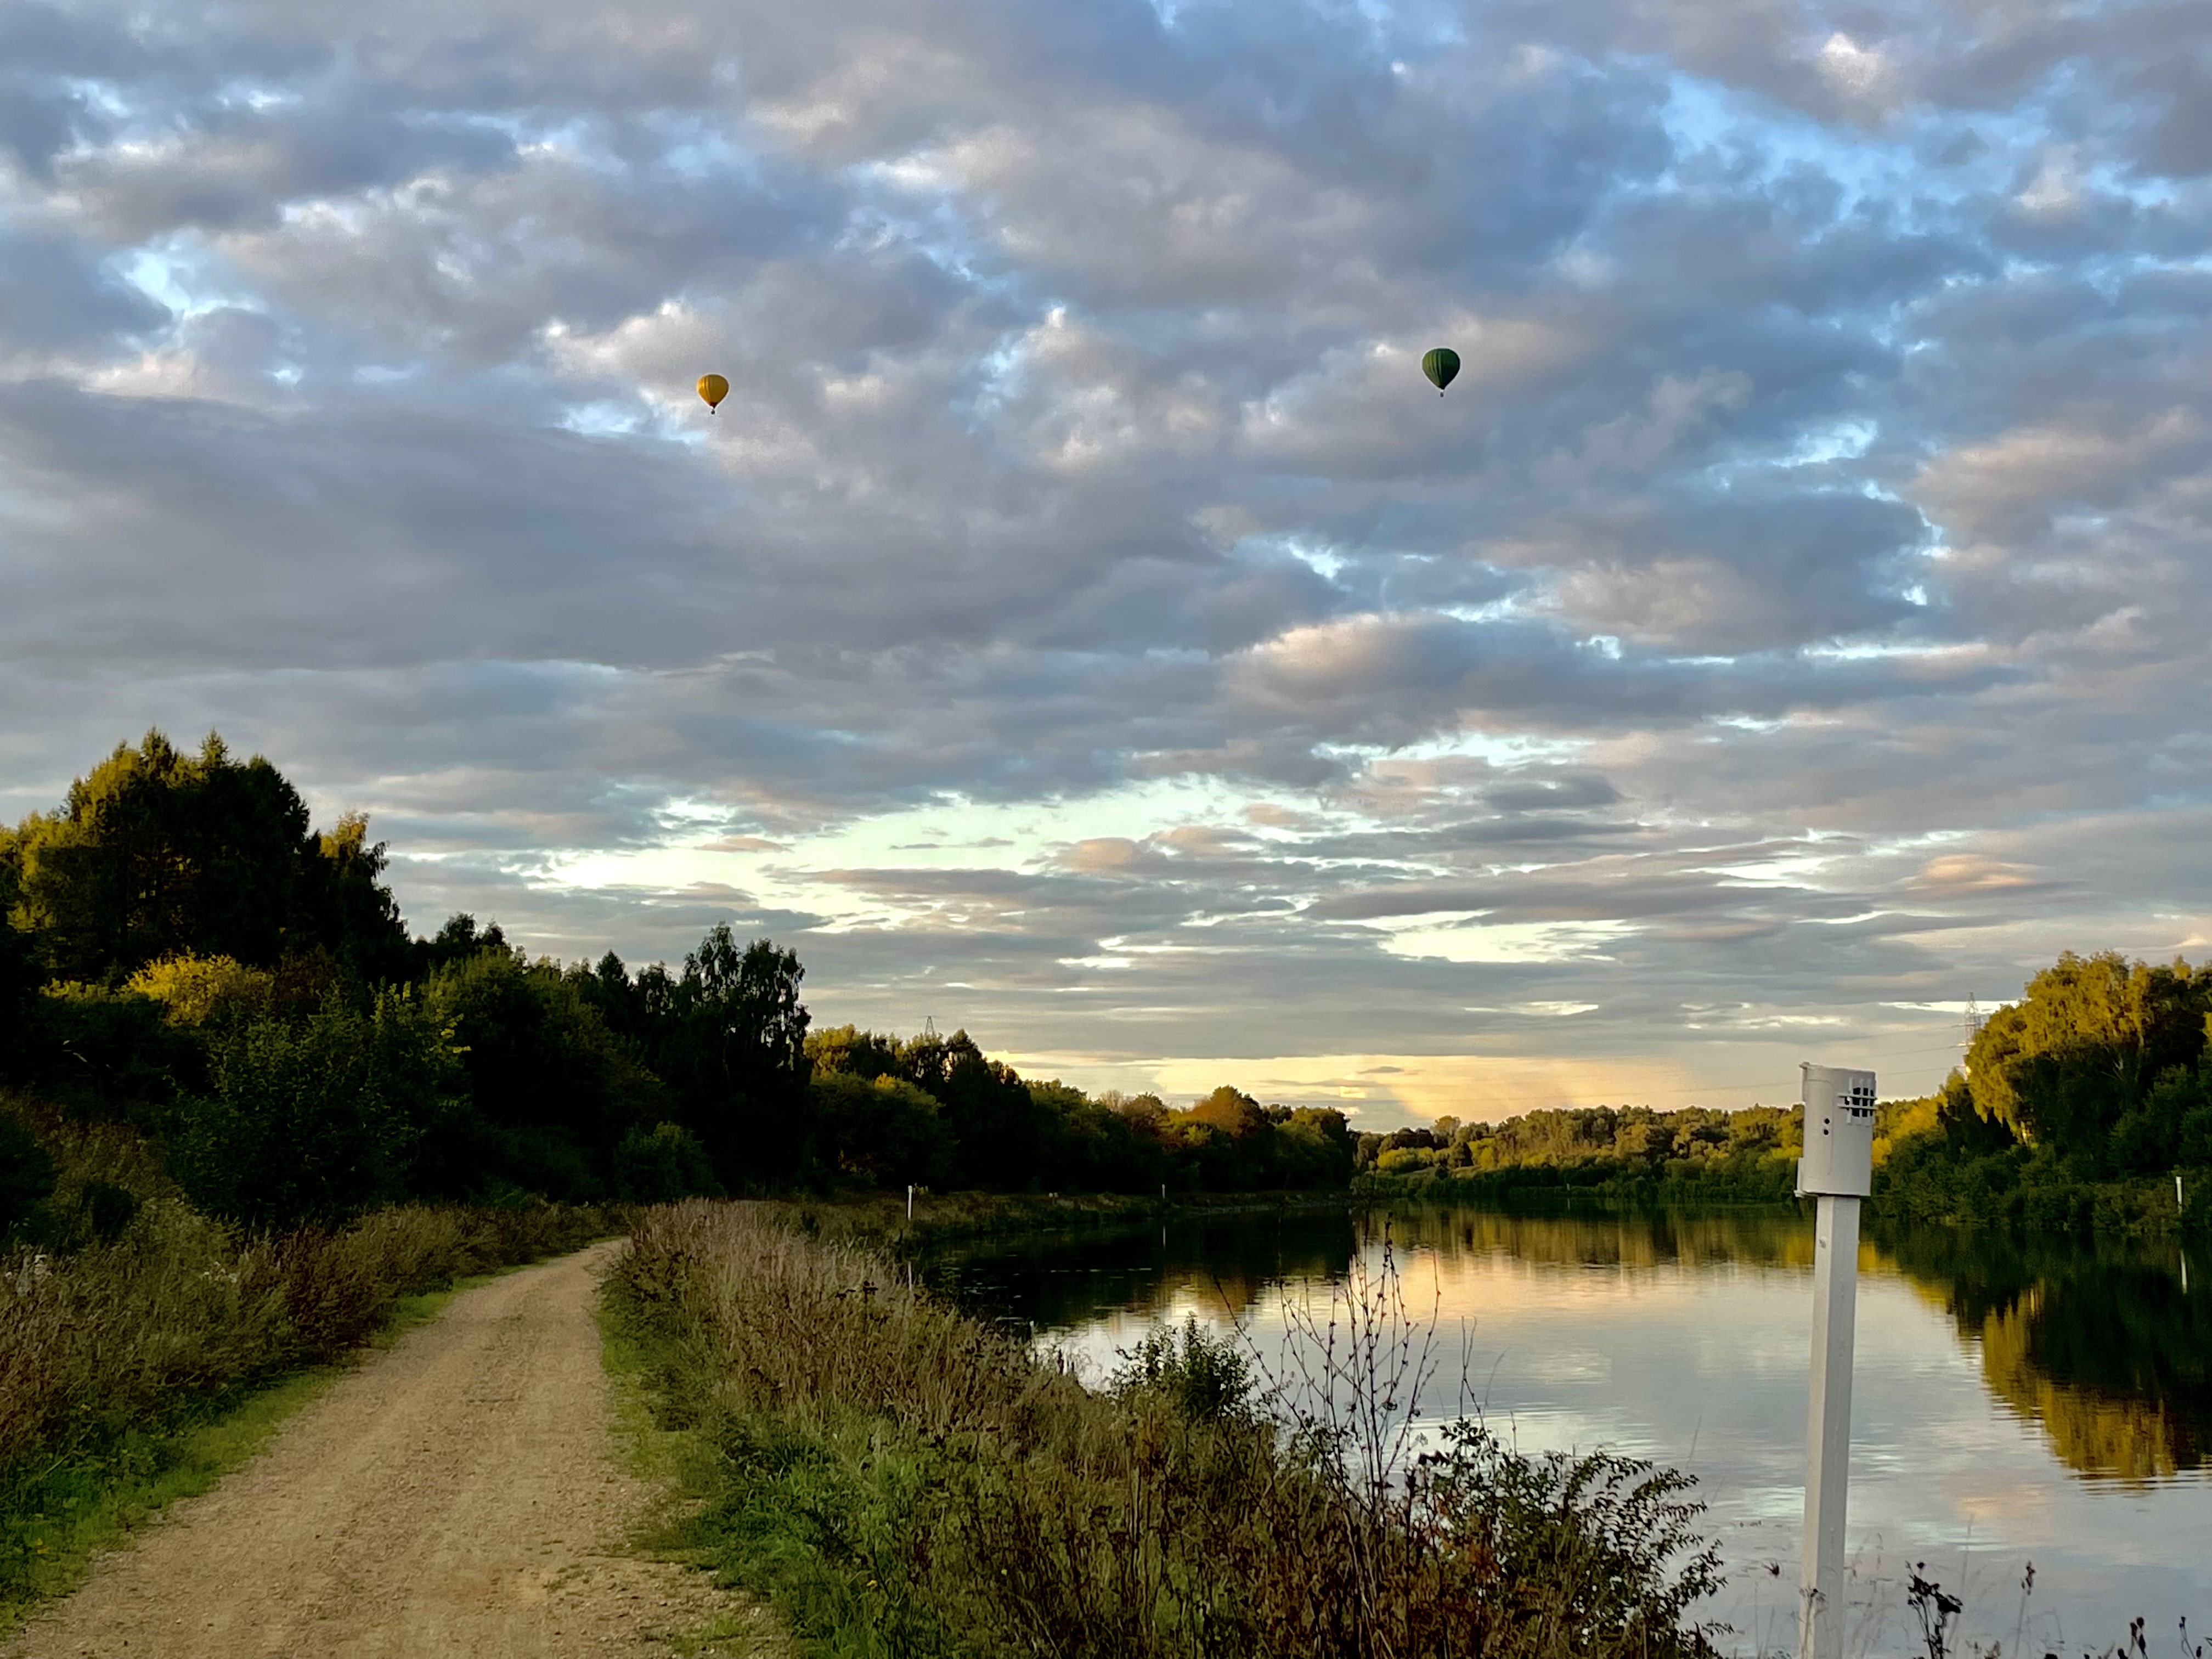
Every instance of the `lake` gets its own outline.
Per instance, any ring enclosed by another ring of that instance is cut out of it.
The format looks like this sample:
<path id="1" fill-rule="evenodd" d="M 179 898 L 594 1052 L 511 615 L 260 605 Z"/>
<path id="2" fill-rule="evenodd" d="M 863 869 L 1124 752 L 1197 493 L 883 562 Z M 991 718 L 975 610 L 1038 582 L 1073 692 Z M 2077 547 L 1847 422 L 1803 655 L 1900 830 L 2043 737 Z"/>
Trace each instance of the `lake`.
<path id="1" fill-rule="evenodd" d="M 1157 1228 L 953 1249 L 925 1263 L 924 1273 L 975 1309 L 1072 1353 L 1095 1380 L 1153 1322 L 1194 1317 L 1220 1330 L 1237 1325 L 1272 1370 L 1288 1375 L 1296 1309 L 1326 1310 L 1357 1263 L 1376 1271 L 1388 1243 L 1410 1307 L 1437 1322 L 1442 1369 L 1419 1418 L 1452 1415 L 1465 1386 L 1490 1425 L 1525 1451 L 1607 1449 L 1694 1473 L 1731 1580 L 1713 1613 L 1735 1628 L 1724 1647 L 1768 1653 L 1793 1650 L 1809 1349 L 1811 1219 L 1788 1213 L 1593 1215 L 1414 1209 L 1364 1216 L 1315 1212 L 1179 1218 Z M 2179 1659 L 2183 1617 L 2197 1643 L 2212 1626 L 2212 1266 L 2170 1247 L 2127 1252 L 1937 1232 L 1887 1236 L 1872 1227 L 1861 1251 L 1849 1536 L 1854 1656 L 1920 1650 L 1903 1583 L 1912 1563 L 1966 1601 L 1960 1633 L 2009 1652 L 2103 1653 L 2145 1617 L 2151 1659 Z"/>

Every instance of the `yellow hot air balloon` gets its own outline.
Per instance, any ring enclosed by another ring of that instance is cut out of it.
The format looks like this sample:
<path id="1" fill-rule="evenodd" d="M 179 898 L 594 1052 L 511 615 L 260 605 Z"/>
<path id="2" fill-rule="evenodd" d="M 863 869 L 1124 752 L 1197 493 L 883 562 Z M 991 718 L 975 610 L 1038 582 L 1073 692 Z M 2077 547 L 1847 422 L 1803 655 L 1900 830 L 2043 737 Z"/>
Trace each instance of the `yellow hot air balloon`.
<path id="1" fill-rule="evenodd" d="M 719 404 L 727 395 L 730 384 L 723 375 L 709 373 L 699 378 L 696 386 L 698 395 L 708 406 L 711 413 L 716 411 Z"/>

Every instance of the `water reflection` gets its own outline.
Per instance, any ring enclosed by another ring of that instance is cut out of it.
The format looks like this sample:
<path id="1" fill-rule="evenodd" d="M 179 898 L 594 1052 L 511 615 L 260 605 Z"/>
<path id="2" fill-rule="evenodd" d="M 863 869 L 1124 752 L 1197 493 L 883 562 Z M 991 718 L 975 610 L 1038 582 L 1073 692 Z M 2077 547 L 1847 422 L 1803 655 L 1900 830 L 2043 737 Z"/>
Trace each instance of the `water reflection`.
<path id="1" fill-rule="evenodd" d="M 1025 1243 L 1018 1254 L 987 1243 L 946 1252 L 925 1264 L 924 1273 L 980 1310 L 1046 1332 L 1074 1332 L 1111 1315 L 1156 1317 L 1194 1309 L 1218 1319 L 1246 1321 L 1270 1296 L 1340 1282 L 1356 1250 L 1376 1249 L 1387 1231 L 1403 1262 L 1433 1262 L 1442 1285 L 1486 1258 L 1534 1268 L 1693 1274 L 1809 1271 L 1814 1243 L 1808 1220 L 1788 1212 L 1570 1214 L 1415 1208 L 1380 1215 L 1334 1212 L 1212 1216 L 1152 1228 Z M 2179 1251 L 2124 1252 L 1934 1231 L 1886 1235 L 1875 1229 L 1861 1249 L 1863 1274 L 1901 1280 L 1946 1315 L 1955 1334 L 1977 1352 L 1988 1394 L 2006 1411 L 2037 1426 L 2064 1467 L 2089 1478 L 2139 1483 L 2204 1469 L 2212 1432 L 2212 1297 L 2185 1291 Z"/>
<path id="2" fill-rule="evenodd" d="M 1201 1217 L 1142 1230 L 969 1248 L 921 1264 L 928 1280 L 1104 1370 L 1158 1317 L 1240 1324 L 1264 1356 L 1295 1336 L 1294 1305 L 1325 1302 L 1358 1254 L 1373 1262 L 1389 1237 L 1414 1307 L 1472 1330 L 1474 1394 L 1492 1423 L 1527 1451 L 1605 1447 L 1695 1473 L 1733 1583 L 1714 1607 L 1743 1652 L 1785 1651 L 1793 1639 L 1809 1323 L 1810 1220 L 1793 1213 L 1534 1214 L 1416 1208 L 1383 1217 L 1324 1212 Z M 1898 1653 L 1915 1645 L 1900 1575 L 1921 1560 L 1969 1604 L 1960 1639 L 2056 1653 L 2110 1647 L 2138 1613 L 2165 1629 L 2212 1615 L 2212 1294 L 2175 1252 L 2104 1252 L 1968 1235 L 1872 1232 L 1863 1247 L 1853 1429 L 1850 1609 L 1855 1653 Z M 2021 1591 L 2027 1562 L 2038 1568 L 2033 1606 Z M 1455 1391 L 1443 1377 L 1433 1404 L 1449 1411 Z"/>
<path id="3" fill-rule="evenodd" d="M 2004 1407 L 2038 1425 L 2066 1466 L 2089 1477 L 2140 1482 L 2203 1468 L 2212 1430 L 2212 1298 L 2184 1291 L 2185 1266 L 2179 1251 L 2131 1255 L 1995 1237 L 1911 1233 L 1884 1242 L 1887 1263 L 1941 1299 L 1960 1332 L 1979 1343 L 1984 1380 Z"/>
<path id="4" fill-rule="evenodd" d="M 1718 1265 L 1809 1269 L 1812 1261 L 1812 1231 L 1801 1218 L 1787 1212 L 1663 1212 L 1625 1215 L 1522 1213 L 1420 1207 L 1362 1219 L 1363 1231 L 1372 1237 L 1386 1227 L 1408 1254 L 1432 1251 L 1447 1261 L 1464 1255 L 1504 1255 L 1531 1264 L 1608 1268 L 1698 1267 Z"/>
<path id="5" fill-rule="evenodd" d="M 979 1313 L 1047 1331 L 1067 1331 L 1115 1313 L 1159 1316 L 1172 1308 L 1198 1306 L 1218 1316 L 1243 1320 L 1270 1291 L 1288 1284 L 1328 1283 L 1342 1278 L 1362 1241 L 1362 1228 L 1347 1212 L 1322 1211 L 1178 1219 L 1166 1225 L 1024 1239 L 1016 1251 L 987 1241 L 948 1249 L 924 1260 L 921 1272 L 933 1287 L 951 1292 Z"/>

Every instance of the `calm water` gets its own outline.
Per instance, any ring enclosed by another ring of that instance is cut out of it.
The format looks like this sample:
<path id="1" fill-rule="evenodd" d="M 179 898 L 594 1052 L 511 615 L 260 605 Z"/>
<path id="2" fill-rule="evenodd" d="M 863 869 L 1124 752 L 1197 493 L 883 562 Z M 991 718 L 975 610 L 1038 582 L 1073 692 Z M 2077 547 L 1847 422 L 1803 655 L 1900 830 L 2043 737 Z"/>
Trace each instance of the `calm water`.
<path id="1" fill-rule="evenodd" d="M 1871 1238 L 1862 1249 L 1850 1508 L 1855 1653 L 1900 1654 L 1917 1643 L 1903 1601 L 1902 1575 L 1912 1562 L 1967 1599 L 1966 1635 L 2069 1656 L 2116 1644 L 2133 1616 L 2147 1616 L 2152 1659 L 2179 1659 L 2183 1616 L 2199 1642 L 2212 1630 L 2212 1267 L 2172 1249 L 2124 1255 L 1942 1235 Z M 1447 1363 L 1424 1416 L 1455 1410 L 1466 1342 L 1473 1393 L 1491 1425 L 1527 1450 L 1607 1448 L 1695 1473 L 1732 1580 L 1718 1609 L 1743 1650 L 1792 1649 L 1809 1340 L 1811 1223 L 1785 1215 L 1537 1216 L 1434 1210 L 1397 1213 L 1388 1221 L 1410 1303 L 1440 1313 Z M 948 1255 L 927 1269 L 978 1310 L 1029 1328 L 1100 1375 L 1152 1322 L 1191 1316 L 1219 1328 L 1239 1324 L 1262 1356 L 1279 1364 L 1291 1308 L 1326 1305 L 1357 1255 L 1380 1263 L 1385 1219 L 1311 1215 L 1217 1218 L 1120 1235 Z"/>

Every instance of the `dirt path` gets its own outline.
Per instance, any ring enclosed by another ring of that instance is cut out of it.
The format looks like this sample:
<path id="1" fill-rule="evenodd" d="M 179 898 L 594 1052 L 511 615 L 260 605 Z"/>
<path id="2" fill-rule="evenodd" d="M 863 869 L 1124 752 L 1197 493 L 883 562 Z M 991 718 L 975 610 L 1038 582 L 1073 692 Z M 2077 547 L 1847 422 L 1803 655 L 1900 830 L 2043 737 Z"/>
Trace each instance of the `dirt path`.
<path id="1" fill-rule="evenodd" d="M 611 1401 L 592 1312 L 597 1276 L 617 1246 L 609 1244 L 498 1279 L 456 1297 L 441 1316 L 343 1379 L 287 1425 L 270 1449 L 204 1497 L 177 1506 L 133 1548 L 100 1558 L 83 1589 L 0 1645 L 10 1659 L 557 1659 L 674 1653 L 673 1639 L 732 1611 L 700 1575 L 622 1553 L 657 1495 L 611 1459 Z"/>

